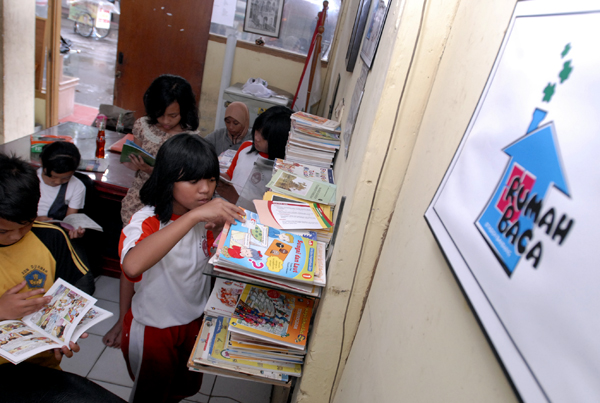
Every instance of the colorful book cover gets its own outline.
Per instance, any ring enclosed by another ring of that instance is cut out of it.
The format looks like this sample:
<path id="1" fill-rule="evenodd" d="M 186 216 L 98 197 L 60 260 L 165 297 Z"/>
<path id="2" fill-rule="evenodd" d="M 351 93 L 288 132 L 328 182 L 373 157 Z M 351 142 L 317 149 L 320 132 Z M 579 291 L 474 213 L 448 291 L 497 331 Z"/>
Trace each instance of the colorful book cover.
<path id="1" fill-rule="evenodd" d="M 334 184 L 333 169 L 301 164 L 296 162 L 288 161 L 281 159 L 275 159 L 274 169 L 278 169 L 301 176 L 305 177 L 312 180 L 325 182 L 326 183 Z"/>
<path id="2" fill-rule="evenodd" d="M 214 287 L 208 300 L 204 310 L 207 315 L 216 316 L 224 316 L 231 317 L 234 311 L 240 296 L 246 284 L 244 283 L 221 278 L 216 278 Z"/>
<path id="3" fill-rule="evenodd" d="M 272 362 L 266 361 L 260 362 L 249 360 L 231 358 L 226 348 L 227 335 L 230 325 L 230 319 L 225 317 L 218 317 L 213 331 L 215 332 L 214 340 L 210 349 L 210 358 L 216 361 L 226 362 L 241 367 L 246 367 L 286 374 L 293 376 L 301 376 L 301 365 L 292 363 Z"/>
<path id="4" fill-rule="evenodd" d="M 151 154 L 138 145 L 133 142 L 134 141 L 127 140 L 123 146 L 121 153 L 120 162 L 131 162 L 129 157 L 132 153 L 142 158 L 146 164 L 151 165 L 149 166 L 154 166 L 155 162 L 155 157 Z"/>
<path id="5" fill-rule="evenodd" d="M 336 200 L 336 185 L 320 182 L 316 182 L 290 173 L 282 170 L 276 170 L 266 187 L 276 192 L 292 196 L 309 201 L 330 205 L 334 205 Z"/>
<path id="6" fill-rule="evenodd" d="M 313 309 L 314 300 L 299 297 L 295 295 L 280 291 L 248 284 L 244 290 L 233 315 L 230 325 L 232 332 L 237 332 L 299 350 L 304 350 L 306 346 L 306 340 Z"/>
<path id="7" fill-rule="evenodd" d="M 219 243 L 218 256 L 214 264 L 259 273 L 263 275 L 305 283 L 312 283 L 316 264 L 316 241 L 308 239 L 272 228 L 260 223 L 257 214 L 246 210 L 245 222 L 236 221 L 234 225 L 224 227 L 228 230 L 226 237 Z"/>

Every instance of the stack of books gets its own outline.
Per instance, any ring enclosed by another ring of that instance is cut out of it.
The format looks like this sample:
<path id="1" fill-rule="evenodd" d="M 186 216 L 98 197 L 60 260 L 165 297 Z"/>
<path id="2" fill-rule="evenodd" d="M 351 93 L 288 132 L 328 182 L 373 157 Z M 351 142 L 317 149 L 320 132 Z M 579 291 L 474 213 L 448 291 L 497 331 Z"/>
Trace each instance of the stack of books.
<path id="1" fill-rule="evenodd" d="M 292 226 L 279 220 L 280 228 L 290 231 L 297 230 L 307 230 L 314 231 L 317 235 L 317 240 L 328 244 L 333 233 L 333 210 L 336 200 L 336 187 L 332 168 L 318 167 L 286 160 L 276 159 L 274 164 L 273 175 L 267 186 L 270 190 L 264 194 L 263 200 L 276 203 L 302 204 L 311 208 L 317 220 L 321 225 L 301 226 L 309 221 L 298 222 L 296 226 Z M 271 214 L 275 211 L 273 205 L 269 205 L 268 210 Z M 289 215 L 298 216 L 298 211 L 290 211 Z M 265 213 L 263 208 L 260 215 L 263 222 Z M 310 219 L 310 215 L 303 215 L 302 218 Z M 259 206 L 255 200 L 256 207 L 259 212 Z M 279 219 L 274 217 L 276 221 Z"/>
<path id="2" fill-rule="evenodd" d="M 214 266 L 214 271 L 238 280 L 258 284 L 311 296 L 319 296 L 322 287 L 326 284 L 325 245 L 305 236 L 280 230 L 261 223 L 258 214 L 245 210 L 245 222 L 236 221 L 234 225 L 226 224 L 218 239 L 217 251 L 210 261 Z"/>
<path id="3" fill-rule="evenodd" d="M 291 127 L 286 148 L 286 160 L 321 167 L 331 167 L 336 153 L 340 146 L 340 138 L 341 128 L 338 122 L 334 121 L 304 112 L 297 112 L 291 115 Z"/>
<path id="4" fill-rule="evenodd" d="M 196 345 L 187 366 L 192 370 L 201 370 L 203 366 L 214 367 L 246 374 L 255 377 L 284 382 L 288 381 L 290 376 L 300 377 L 305 354 L 309 327 L 314 307 L 314 300 L 275 289 L 236 282 L 218 278 L 207 305 L 206 314 Z"/>

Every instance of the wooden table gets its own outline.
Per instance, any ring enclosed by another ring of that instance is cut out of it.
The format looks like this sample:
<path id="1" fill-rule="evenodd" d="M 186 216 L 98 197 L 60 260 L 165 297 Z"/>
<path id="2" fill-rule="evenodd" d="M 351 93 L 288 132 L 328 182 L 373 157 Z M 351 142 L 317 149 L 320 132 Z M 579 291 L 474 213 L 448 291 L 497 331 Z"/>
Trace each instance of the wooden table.
<path id="1" fill-rule="evenodd" d="M 83 172 L 94 181 L 94 186 L 101 201 L 98 205 L 102 208 L 100 212 L 92 217 L 96 221 L 103 227 L 104 232 L 88 231 L 87 236 L 93 237 L 100 251 L 100 262 L 95 261 L 90 263 L 101 270 L 103 274 L 119 278 L 120 268 L 117 251 L 119 238 L 122 227 L 120 215 L 120 207 L 121 201 L 126 194 L 133 181 L 135 173 L 119 162 L 120 154 L 107 151 L 105 157 L 109 162 L 108 168 L 104 173 L 90 172 Z M 95 154 L 97 128 L 73 122 L 66 122 L 36 133 L 43 135 L 66 135 L 72 137 L 81 154 L 82 159 L 93 159 Z M 40 154 L 31 152 L 30 136 L 22 138 L 0 145 L 0 152 L 10 155 L 15 154 L 37 167 L 41 165 Z M 123 134 L 106 130 L 106 150 L 113 144 L 124 136 Z"/>

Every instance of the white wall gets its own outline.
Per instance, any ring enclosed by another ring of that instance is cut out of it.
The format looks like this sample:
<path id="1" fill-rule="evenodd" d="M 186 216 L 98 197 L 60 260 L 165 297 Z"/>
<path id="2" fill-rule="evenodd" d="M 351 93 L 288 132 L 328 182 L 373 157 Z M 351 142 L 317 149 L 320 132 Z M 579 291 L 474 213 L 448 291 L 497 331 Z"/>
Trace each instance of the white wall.
<path id="1" fill-rule="evenodd" d="M 303 376 L 295 392 L 295 402 L 329 402 L 332 390 L 335 402 L 505 402 L 518 400 L 426 224 L 423 216 L 467 126 L 502 41 L 515 1 L 471 0 L 393 0 L 373 68 L 369 74 L 348 158 L 338 157 L 336 172 L 339 194 L 348 197 L 337 240 L 328 276 L 328 285 L 316 319 Z M 343 123 L 360 69 L 359 61 L 353 73 L 345 73 L 344 58 L 348 39 L 336 51 L 333 78 L 340 72 L 346 107 Z M 349 37 L 358 1 L 349 4 L 342 35 Z"/>
<path id="2" fill-rule="evenodd" d="M 0 4 L 1 29 L 2 35 L 0 70 L 2 80 L 0 84 L 0 135 L 0 143 L 7 142 L 32 133 L 34 129 L 34 72 L 35 64 L 34 59 L 35 37 L 35 2 L 31 1 L 11 0 L 3 0 Z"/>

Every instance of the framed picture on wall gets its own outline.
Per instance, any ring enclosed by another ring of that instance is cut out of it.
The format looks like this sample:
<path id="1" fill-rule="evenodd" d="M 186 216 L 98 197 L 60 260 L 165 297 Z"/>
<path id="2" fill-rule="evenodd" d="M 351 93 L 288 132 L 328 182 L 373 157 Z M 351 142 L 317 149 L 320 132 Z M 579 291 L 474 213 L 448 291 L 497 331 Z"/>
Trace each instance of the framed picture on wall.
<path id="1" fill-rule="evenodd" d="M 384 27 L 385 21 L 391 1 L 392 0 L 372 0 L 371 9 L 372 9 L 367 32 L 364 39 L 361 51 L 361 58 L 368 67 L 370 69 L 372 65 L 381 35 Z"/>
<path id="2" fill-rule="evenodd" d="M 355 20 L 346 56 L 346 71 L 353 72 L 354 67 L 360 50 L 360 46 L 370 9 L 371 0 L 361 0 Z"/>
<path id="3" fill-rule="evenodd" d="M 280 29 L 284 2 L 284 0 L 248 0 L 246 6 L 246 10 L 244 22 L 244 31 L 266 36 L 278 38 L 280 33 Z"/>

